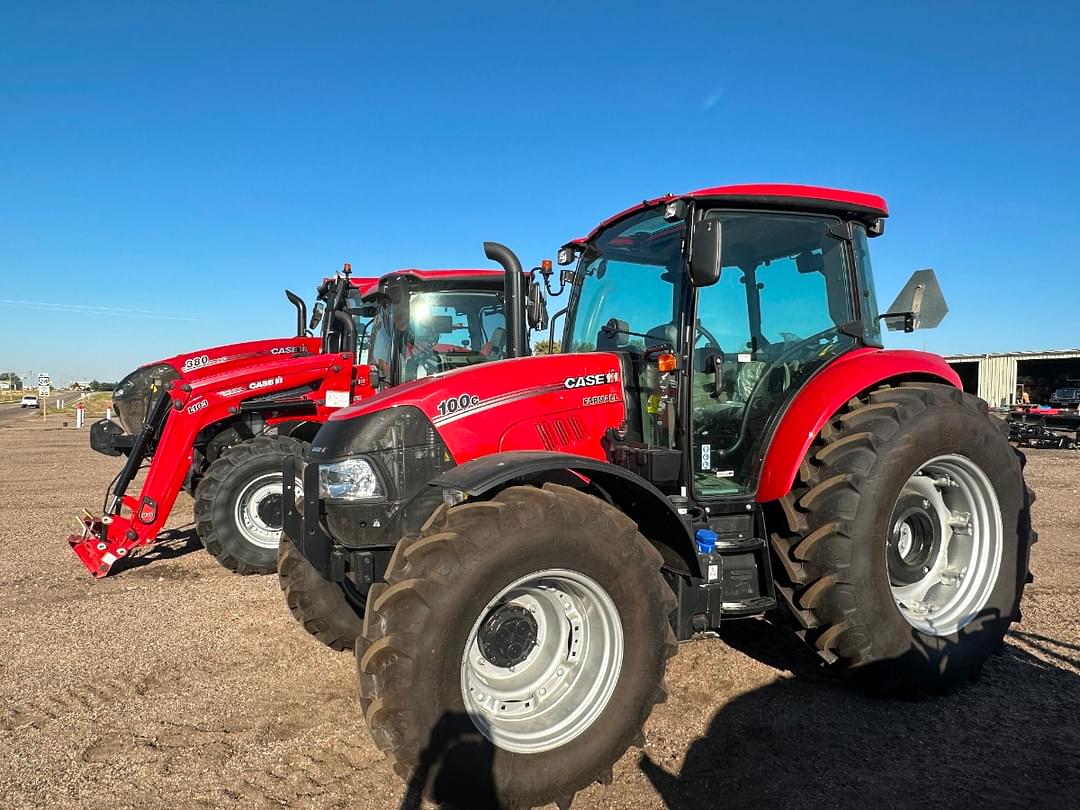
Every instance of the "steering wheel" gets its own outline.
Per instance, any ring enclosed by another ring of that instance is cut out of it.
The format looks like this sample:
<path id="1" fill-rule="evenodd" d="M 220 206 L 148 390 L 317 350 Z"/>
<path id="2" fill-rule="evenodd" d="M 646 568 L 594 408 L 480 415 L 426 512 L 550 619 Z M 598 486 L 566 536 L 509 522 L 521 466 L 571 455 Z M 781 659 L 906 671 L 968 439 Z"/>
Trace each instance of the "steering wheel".
<path id="1" fill-rule="evenodd" d="M 724 449 L 725 455 L 732 455 L 747 438 L 747 424 L 751 416 L 752 406 L 757 400 L 758 389 L 767 384 L 770 377 L 777 368 L 782 366 L 784 370 L 784 390 L 790 388 L 793 376 L 791 368 L 788 364 L 789 360 L 800 351 L 803 347 L 817 343 L 829 336 L 835 337 L 837 333 L 835 327 L 831 327 L 790 344 L 777 344 L 784 347 L 778 356 L 768 361 L 749 396 L 744 407 L 738 436 L 734 443 Z M 826 347 L 816 355 L 820 356 L 828 347 Z"/>
<path id="2" fill-rule="evenodd" d="M 705 348 L 709 348 L 714 349 L 722 354 L 723 351 L 716 337 L 707 329 L 703 326 L 700 320 L 697 323 L 697 327 L 698 339 L 705 337 Z M 695 340 L 695 349 L 696 345 L 697 340 Z"/>

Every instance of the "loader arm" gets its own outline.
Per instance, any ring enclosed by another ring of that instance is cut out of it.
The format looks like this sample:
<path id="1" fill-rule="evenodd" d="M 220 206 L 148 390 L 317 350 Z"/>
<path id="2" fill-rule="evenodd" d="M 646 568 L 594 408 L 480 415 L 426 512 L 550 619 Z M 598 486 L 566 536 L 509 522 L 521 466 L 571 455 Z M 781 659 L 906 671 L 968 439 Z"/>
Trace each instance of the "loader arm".
<path id="1" fill-rule="evenodd" d="M 153 544 L 165 524 L 192 465 L 198 435 L 244 414 L 259 414 L 266 428 L 292 421 L 311 419 L 323 420 L 344 401 L 372 395 L 370 382 L 363 373 L 354 381 L 354 368 L 349 353 L 280 359 L 189 382 L 175 381 L 158 395 L 107 500 L 105 513 L 99 518 L 88 515 L 82 518 L 83 532 L 67 538 L 78 557 L 96 578 L 107 576 L 113 564 L 139 546 Z M 137 495 L 128 495 L 127 490 L 148 458 L 151 465 Z"/>

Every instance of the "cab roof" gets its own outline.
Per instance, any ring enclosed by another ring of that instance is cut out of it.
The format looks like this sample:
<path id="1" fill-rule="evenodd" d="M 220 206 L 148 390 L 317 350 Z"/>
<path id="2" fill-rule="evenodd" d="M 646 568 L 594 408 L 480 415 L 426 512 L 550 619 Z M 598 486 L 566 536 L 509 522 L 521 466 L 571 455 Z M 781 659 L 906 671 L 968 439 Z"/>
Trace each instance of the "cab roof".
<path id="1" fill-rule="evenodd" d="M 380 279 L 376 277 L 350 277 L 350 282 L 358 291 L 360 297 L 363 298 L 376 290 Z"/>
<path id="2" fill-rule="evenodd" d="M 393 279 L 404 277 L 424 285 L 436 287 L 445 286 L 460 289 L 474 287 L 496 290 L 502 290 L 505 275 L 503 270 L 486 268 L 429 269 L 405 268 L 392 271 L 382 276 L 377 285 L 372 287 L 367 294 L 376 292 Z"/>
<path id="3" fill-rule="evenodd" d="M 410 276 L 420 281 L 482 280 L 497 277 L 501 279 L 504 274 L 504 270 L 487 268 L 479 269 L 474 268 L 458 269 L 430 269 L 404 268 L 385 274 L 382 279 L 388 279 L 397 276 Z"/>
<path id="4" fill-rule="evenodd" d="M 768 206 L 782 206 L 811 211 L 845 214 L 859 219 L 868 220 L 889 217 L 887 202 L 880 196 L 869 193 L 798 184 L 740 184 L 705 188 L 682 194 L 667 194 L 644 201 L 604 220 L 589 235 L 585 240 L 574 240 L 574 242 L 591 240 L 600 231 L 612 223 L 643 209 L 679 199 L 694 200 L 716 200 L 735 205 Z"/>

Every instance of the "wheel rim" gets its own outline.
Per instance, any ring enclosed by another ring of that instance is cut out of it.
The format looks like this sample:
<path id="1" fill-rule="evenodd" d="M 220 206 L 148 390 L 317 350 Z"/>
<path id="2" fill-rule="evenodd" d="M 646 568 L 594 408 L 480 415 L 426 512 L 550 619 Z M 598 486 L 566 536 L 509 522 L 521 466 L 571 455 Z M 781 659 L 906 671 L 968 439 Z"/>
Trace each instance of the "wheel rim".
<path id="1" fill-rule="evenodd" d="M 618 681 L 623 658 L 623 632 L 617 608 L 605 589 L 586 575 L 563 569 L 550 569 L 524 576 L 503 589 L 481 612 L 467 638 L 461 664 L 461 685 L 464 704 L 477 729 L 496 746 L 516 753 L 539 753 L 564 745 L 589 728 L 607 705 Z"/>
<path id="2" fill-rule="evenodd" d="M 276 549 L 279 544 L 283 525 L 283 498 L 282 477 L 280 473 L 267 473 L 252 480 L 244 488 L 236 500 L 235 511 L 236 525 L 246 540 L 256 546 L 267 549 Z M 296 480 L 297 494 L 301 492 L 301 482 Z"/>
<path id="3" fill-rule="evenodd" d="M 886 544 L 886 558 L 892 596 L 900 613 L 913 628 L 933 636 L 948 636 L 970 623 L 986 605 L 997 581 L 1003 548 L 1003 526 L 998 499 L 989 478 L 973 461 L 962 455 L 942 455 L 925 462 L 906 482 L 892 511 Z"/>

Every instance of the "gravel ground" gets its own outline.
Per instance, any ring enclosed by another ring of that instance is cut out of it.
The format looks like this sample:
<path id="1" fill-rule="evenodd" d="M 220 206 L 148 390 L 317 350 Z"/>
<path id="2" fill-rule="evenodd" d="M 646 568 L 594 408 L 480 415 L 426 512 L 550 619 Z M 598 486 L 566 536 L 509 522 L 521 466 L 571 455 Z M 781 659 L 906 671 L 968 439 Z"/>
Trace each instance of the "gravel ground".
<path id="1" fill-rule="evenodd" d="M 0 419 L 0 664 L 0 805 L 15 807 L 399 807 L 403 790 L 372 743 L 355 705 L 353 658 L 321 649 L 287 614 L 274 577 L 241 577 L 226 572 L 201 550 L 190 523 L 191 500 L 181 495 L 166 539 L 101 582 L 90 579 L 65 542 L 80 507 L 99 508 L 105 485 L 119 469 L 119 461 L 90 452 L 86 433 L 20 415 Z M 1024 617 L 978 683 L 949 697 L 905 702 L 869 698 L 842 687 L 818 669 L 814 659 L 786 634 L 758 621 L 733 625 L 721 638 L 685 644 L 668 669 L 671 698 L 650 718 L 645 751 L 632 750 L 616 765 L 614 783 L 580 792 L 574 808 L 741 807 L 796 804 L 801 807 L 938 805 L 959 807 L 1076 806 L 1080 803 L 1080 528 L 1080 454 L 1030 450 L 1028 475 L 1039 496 L 1034 520 L 1042 538 L 1032 554 L 1036 581 L 1025 592 Z"/>

